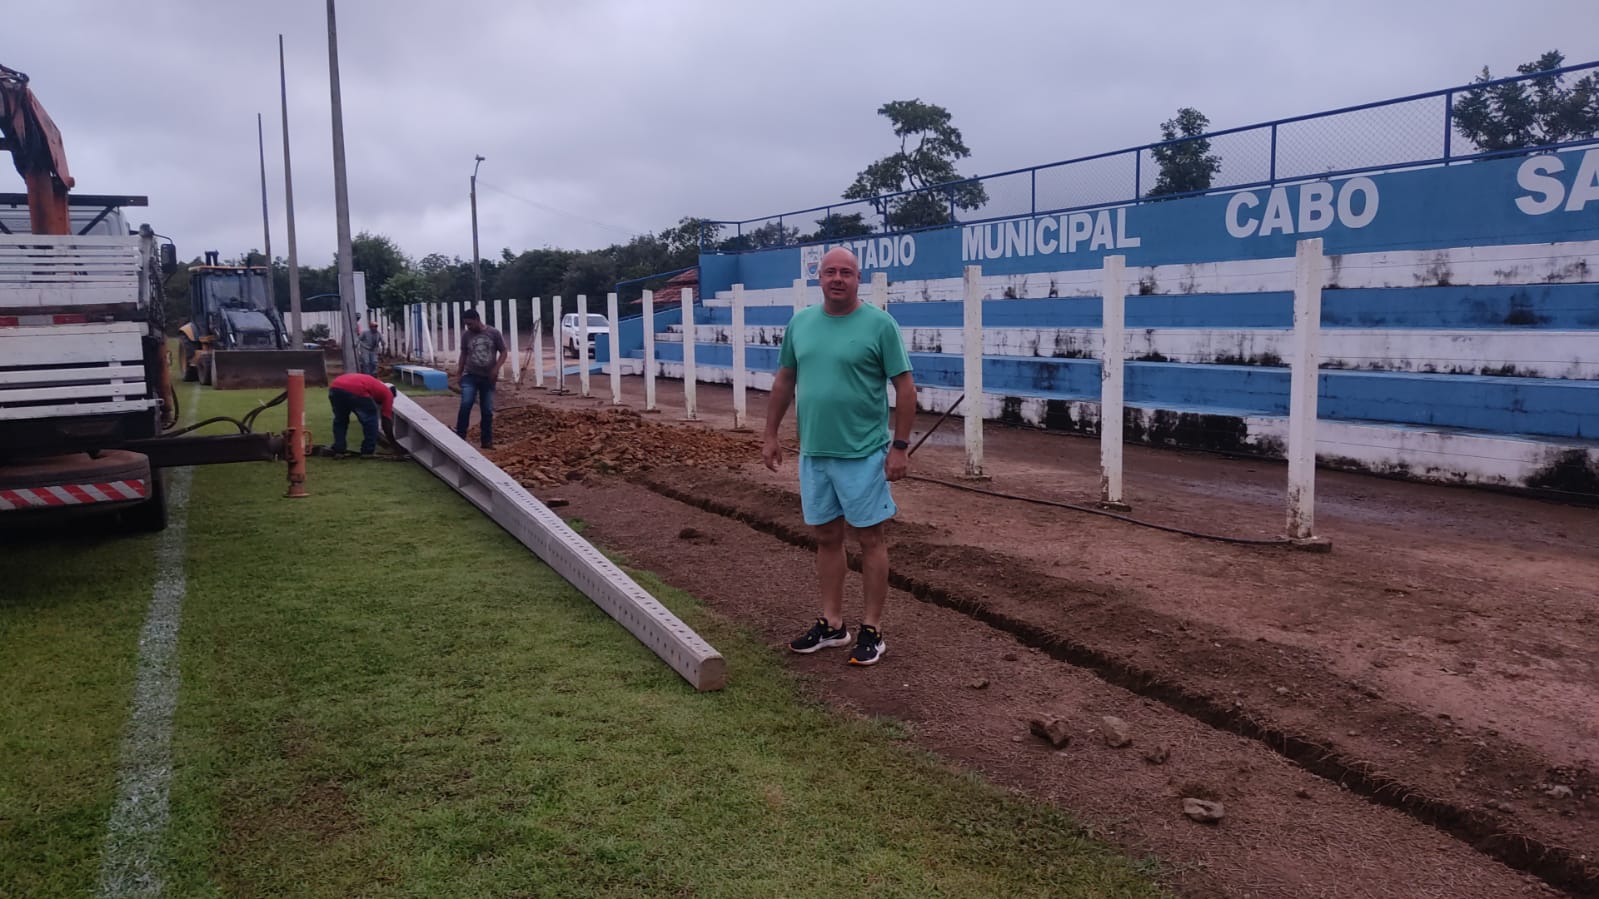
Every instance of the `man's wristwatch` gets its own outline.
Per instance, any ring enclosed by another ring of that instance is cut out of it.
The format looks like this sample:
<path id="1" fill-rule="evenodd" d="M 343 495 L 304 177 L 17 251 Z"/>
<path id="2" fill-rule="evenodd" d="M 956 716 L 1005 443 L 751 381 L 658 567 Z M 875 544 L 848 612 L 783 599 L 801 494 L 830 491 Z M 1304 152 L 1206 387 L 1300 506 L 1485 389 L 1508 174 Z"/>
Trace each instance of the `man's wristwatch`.
<path id="1" fill-rule="evenodd" d="M 903 450 L 908 449 L 909 445 L 908 441 L 899 439 L 894 439 L 892 442 L 892 449 Z"/>

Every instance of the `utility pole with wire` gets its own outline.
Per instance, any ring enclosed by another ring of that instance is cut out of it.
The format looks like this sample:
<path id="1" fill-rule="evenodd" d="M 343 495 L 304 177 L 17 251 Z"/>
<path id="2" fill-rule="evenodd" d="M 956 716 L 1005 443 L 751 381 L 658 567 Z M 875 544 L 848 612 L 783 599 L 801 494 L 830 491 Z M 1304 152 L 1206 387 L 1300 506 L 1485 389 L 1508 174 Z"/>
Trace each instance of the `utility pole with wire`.
<path id="1" fill-rule="evenodd" d="M 475 160 L 470 189 L 473 243 L 474 283 L 474 303 L 473 308 L 481 311 L 482 301 L 480 261 L 476 197 L 476 183 L 478 168 L 485 157 L 481 155 L 475 155 Z"/>

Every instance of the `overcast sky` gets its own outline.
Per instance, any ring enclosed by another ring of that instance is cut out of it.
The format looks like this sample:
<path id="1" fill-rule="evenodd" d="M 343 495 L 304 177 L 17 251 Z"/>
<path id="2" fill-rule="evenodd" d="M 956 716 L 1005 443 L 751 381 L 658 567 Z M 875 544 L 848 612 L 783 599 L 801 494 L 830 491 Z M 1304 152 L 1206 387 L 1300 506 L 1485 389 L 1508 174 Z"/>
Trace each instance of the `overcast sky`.
<path id="1" fill-rule="evenodd" d="M 960 172 L 977 175 L 1158 140 L 1158 124 L 1181 106 L 1199 107 L 1219 129 L 1469 82 L 1486 63 L 1498 76 L 1552 48 L 1572 62 L 1599 60 L 1599 9 L 1594 0 L 1357 0 L 1313 4 L 1276 0 L 1171 0 L 1117 3 L 909 0 L 789 3 L 729 0 L 338 0 L 339 50 L 353 230 L 388 234 L 413 259 L 434 251 L 470 259 L 469 176 L 479 153 L 479 238 L 484 257 L 544 246 L 590 249 L 671 226 L 683 215 L 744 220 L 834 200 L 863 166 L 896 148 L 889 126 L 875 111 L 886 100 L 916 98 L 947 107 L 973 153 Z M 213 248 L 230 257 L 262 245 L 256 114 L 264 114 L 273 254 L 287 253 L 276 35 L 286 42 L 298 251 L 303 264 L 327 265 L 335 248 L 326 0 L 154 0 L 51 0 L 7 5 L 0 63 L 23 72 L 62 131 L 78 192 L 148 194 L 150 206 L 132 215 L 174 239 L 183 259 Z M 22 191 L 21 177 L 7 164 L 0 171 L 0 191 Z"/>

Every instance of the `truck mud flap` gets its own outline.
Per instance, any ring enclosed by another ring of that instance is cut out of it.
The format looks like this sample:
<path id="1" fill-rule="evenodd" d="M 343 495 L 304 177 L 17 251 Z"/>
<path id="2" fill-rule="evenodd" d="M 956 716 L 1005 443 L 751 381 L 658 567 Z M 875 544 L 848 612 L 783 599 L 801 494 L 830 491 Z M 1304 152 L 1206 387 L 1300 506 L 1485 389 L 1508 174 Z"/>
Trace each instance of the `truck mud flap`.
<path id="1" fill-rule="evenodd" d="M 287 382 L 287 372 L 291 369 L 304 370 L 306 386 L 327 386 L 328 380 L 324 353 L 320 350 L 235 350 L 213 352 L 212 357 L 212 385 L 217 389 L 282 388 Z"/>
<path id="2" fill-rule="evenodd" d="M 0 512 L 25 511 L 62 511 L 86 507 L 99 508 L 137 503 L 147 500 L 152 493 L 152 471 L 147 457 L 133 452 L 112 450 L 93 456 L 75 453 L 30 460 L 0 467 Z"/>

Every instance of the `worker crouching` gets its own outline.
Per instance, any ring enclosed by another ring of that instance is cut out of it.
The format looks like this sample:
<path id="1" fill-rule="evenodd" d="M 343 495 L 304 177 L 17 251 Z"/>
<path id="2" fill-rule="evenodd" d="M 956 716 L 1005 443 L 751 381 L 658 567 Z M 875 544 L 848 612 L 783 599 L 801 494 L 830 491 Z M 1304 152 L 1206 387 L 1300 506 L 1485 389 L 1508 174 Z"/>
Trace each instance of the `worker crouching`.
<path id="1" fill-rule="evenodd" d="M 365 373 L 346 373 L 333 380 L 328 393 L 333 419 L 333 434 L 332 455 L 337 456 L 347 452 L 347 437 L 350 415 L 355 415 L 362 429 L 361 457 L 374 456 L 380 434 L 392 446 L 395 442 L 393 431 L 393 404 L 397 389 Z"/>

